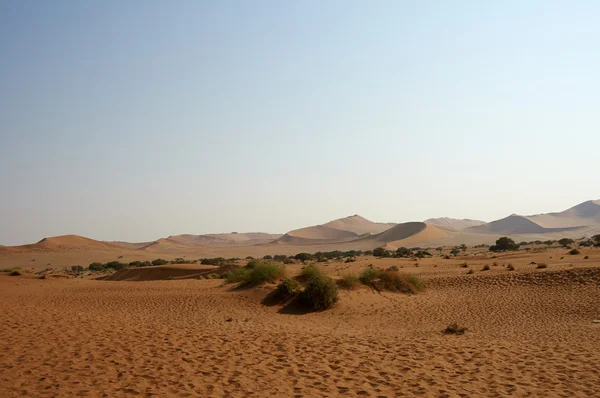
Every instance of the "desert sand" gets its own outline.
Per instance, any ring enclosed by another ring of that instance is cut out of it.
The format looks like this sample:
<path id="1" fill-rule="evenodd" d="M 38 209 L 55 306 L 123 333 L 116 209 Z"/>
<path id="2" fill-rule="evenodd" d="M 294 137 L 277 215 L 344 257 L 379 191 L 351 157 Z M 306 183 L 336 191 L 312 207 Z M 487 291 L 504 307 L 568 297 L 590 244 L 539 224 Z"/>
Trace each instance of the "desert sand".
<path id="1" fill-rule="evenodd" d="M 364 286 L 354 291 L 340 291 L 340 301 L 329 311 L 304 313 L 286 307 L 263 305 L 262 300 L 275 287 L 270 285 L 249 289 L 235 289 L 217 279 L 195 279 L 211 271 L 211 266 L 179 265 L 121 270 L 104 280 L 50 277 L 41 280 L 35 273 L 16 276 L 0 273 L 0 299 L 1 315 L 0 396 L 240 396 L 434 396 L 438 397 L 491 396 L 600 397 L 600 324 L 592 322 L 600 318 L 600 248 L 584 249 L 578 256 L 565 255 L 565 249 L 555 249 L 494 255 L 472 249 L 457 258 L 401 259 L 378 259 L 365 255 L 350 263 L 332 261 L 320 266 L 332 278 L 362 270 L 370 264 L 383 269 L 395 264 L 402 271 L 420 276 L 427 287 L 416 295 L 374 291 Z M 442 330 L 454 321 L 468 329 L 464 335 L 443 335 Z M 299 273 L 302 264 L 289 264 L 288 271 L 293 275 Z M 547 268 L 539 269 L 531 262 L 548 264 Z M 517 270 L 507 270 L 511 263 Z"/>

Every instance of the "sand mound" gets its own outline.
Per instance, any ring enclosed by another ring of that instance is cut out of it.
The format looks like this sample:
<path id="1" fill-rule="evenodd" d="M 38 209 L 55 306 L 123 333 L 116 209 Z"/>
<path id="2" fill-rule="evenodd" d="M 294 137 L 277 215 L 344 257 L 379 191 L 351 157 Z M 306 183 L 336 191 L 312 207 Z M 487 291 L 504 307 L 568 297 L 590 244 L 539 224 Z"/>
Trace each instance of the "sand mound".
<path id="1" fill-rule="evenodd" d="M 486 224 L 486 222 L 477 220 L 465 219 L 456 219 L 445 217 L 439 218 L 433 218 L 423 221 L 427 224 L 432 225 L 437 227 L 454 231 L 459 231 L 471 227 L 478 226 Z"/>
<path id="2" fill-rule="evenodd" d="M 237 233 L 195 235 L 187 234 L 169 236 L 166 240 L 182 245 L 218 245 L 241 244 L 254 244 L 271 242 L 281 237 L 281 234 L 255 233 Z"/>
<path id="3" fill-rule="evenodd" d="M 579 227 L 546 228 L 534 222 L 528 217 L 527 217 L 514 214 L 503 219 L 491 222 L 481 226 L 467 228 L 465 231 L 469 232 L 495 234 L 539 234 L 559 232 L 566 232 L 578 230 Z"/>
<path id="4" fill-rule="evenodd" d="M 123 269 L 101 279 L 108 281 L 149 281 L 173 279 L 192 279 L 203 278 L 216 271 L 216 267 L 195 265 L 169 265 L 163 266 L 136 268 Z"/>
<path id="5" fill-rule="evenodd" d="M 358 215 L 356 215 L 334 220 L 323 225 L 326 227 L 346 231 L 354 232 L 358 235 L 371 234 L 377 234 L 387 230 L 394 226 L 394 223 L 376 223 L 366 219 Z"/>
<path id="6" fill-rule="evenodd" d="M 97 241 L 92 239 L 76 235 L 65 235 L 45 238 L 34 244 L 10 247 L 15 251 L 23 252 L 24 251 L 54 251 L 87 250 L 116 250 L 120 249 L 119 246 L 104 242 Z"/>
<path id="7" fill-rule="evenodd" d="M 289 232 L 277 240 L 279 243 L 293 243 L 300 244 L 320 242 L 331 241 L 336 241 L 341 242 L 351 240 L 357 238 L 357 234 L 353 232 L 340 230 L 319 225 L 319 226 L 307 227 Z"/>

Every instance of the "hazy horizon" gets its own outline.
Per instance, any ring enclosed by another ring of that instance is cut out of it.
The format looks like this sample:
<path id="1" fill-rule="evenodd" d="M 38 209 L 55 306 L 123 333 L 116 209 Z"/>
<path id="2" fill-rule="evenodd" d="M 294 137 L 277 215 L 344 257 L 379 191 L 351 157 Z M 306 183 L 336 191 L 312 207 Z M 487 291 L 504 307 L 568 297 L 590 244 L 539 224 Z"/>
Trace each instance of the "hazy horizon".
<path id="1" fill-rule="evenodd" d="M 594 168 L 599 146 L 600 54 L 595 50 L 600 39 L 599 4 L 572 4 L 539 1 L 484 4 L 463 1 L 451 4 L 395 2 L 307 2 L 286 4 L 273 2 L 81 2 L 58 1 L 46 3 L 0 2 L 0 46 L 3 56 L 0 78 L 0 184 L 2 188 L 0 246 L 32 243 L 49 236 L 75 234 L 99 240 L 146 241 L 183 233 L 269 232 L 279 233 L 356 214 L 376 222 L 407 222 L 439 217 L 492 221 L 516 213 L 524 215 L 558 212 L 600 196 L 600 177 Z"/>

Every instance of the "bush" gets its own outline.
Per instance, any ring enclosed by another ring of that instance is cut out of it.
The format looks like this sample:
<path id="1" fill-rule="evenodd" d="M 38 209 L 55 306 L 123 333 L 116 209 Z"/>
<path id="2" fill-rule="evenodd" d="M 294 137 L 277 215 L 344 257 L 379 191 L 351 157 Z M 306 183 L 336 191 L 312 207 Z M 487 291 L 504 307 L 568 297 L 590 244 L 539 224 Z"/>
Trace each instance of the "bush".
<path id="1" fill-rule="evenodd" d="M 395 271 L 384 271 L 379 269 L 367 268 L 363 272 L 359 278 L 360 282 L 379 291 L 388 291 L 408 293 L 415 293 L 422 289 L 422 284 L 418 278 L 414 276 L 405 274 Z"/>
<path id="2" fill-rule="evenodd" d="M 308 253 L 299 253 L 294 256 L 295 259 L 303 262 L 312 260 L 312 255 Z"/>
<path id="3" fill-rule="evenodd" d="M 104 271 L 106 267 L 105 266 L 104 264 L 97 262 L 92 262 L 88 267 L 89 270 L 92 271 L 96 272 L 100 271 Z"/>
<path id="4" fill-rule="evenodd" d="M 579 255 L 580 253 L 581 252 L 577 249 L 571 249 L 573 250 L 569 251 L 569 254 L 572 255 Z"/>
<path id="5" fill-rule="evenodd" d="M 121 263 L 117 261 L 112 261 L 105 264 L 105 268 L 108 269 L 119 270 L 125 268 L 127 265 L 123 263 Z"/>
<path id="6" fill-rule="evenodd" d="M 382 247 L 380 247 L 373 250 L 373 256 L 380 257 L 385 257 L 387 253 L 387 251 Z"/>
<path id="7" fill-rule="evenodd" d="M 349 263 L 358 261 L 357 260 L 356 257 L 348 257 L 347 259 L 346 257 L 345 263 Z"/>
<path id="8" fill-rule="evenodd" d="M 208 265 L 219 266 L 223 265 L 226 261 L 224 257 L 220 257 L 216 258 L 205 258 L 201 260 L 201 264 L 204 265 Z M 154 264 L 154 261 L 153 261 L 154 266 L 155 265 L 161 265 L 159 264 Z M 154 260 L 157 261 L 159 260 Z"/>
<path id="9" fill-rule="evenodd" d="M 77 273 L 83 272 L 84 270 L 84 268 L 82 266 L 78 265 L 73 265 L 75 266 L 71 266 L 71 268 L 72 272 Z"/>
<path id="10" fill-rule="evenodd" d="M 376 279 L 380 278 L 381 275 L 383 271 L 379 269 L 368 267 L 363 272 L 359 278 L 360 282 L 366 285 L 371 285 L 372 282 Z"/>
<path id="11" fill-rule="evenodd" d="M 572 239 L 567 238 L 563 238 L 558 241 L 558 242 L 561 246 L 566 247 L 571 245 L 574 244 L 574 240 Z"/>
<path id="12" fill-rule="evenodd" d="M 473 269 L 469 269 L 467 272 L 467 274 L 473 274 L 474 273 Z"/>
<path id="13" fill-rule="evenodd" d="M 279 283 L 275 290 L 272 294 L 272 296 L 275 300 L 282 301 L 286 300 L 294 296 L 299 293 L 300 287 L 297 281 L 293 279 L 288 278 Z"/>
<path id="14" fill-rule="evenodd" d="M 318 276 L 314 276 L 307 282 L 304 290 L 301 295 L 302 301 L 313 310 L 318 311 L 331 308 L 338 300 L 338 289 L 334 281 L 330 278 L 320 275 Z"/>
<path id="15" fill-rule="evenodd" d="M 515 241 L 510 238 L 506 237 L 502 237 L 497 240 L 495 245 L 490 246 L 489 251 L 497 252 L 498 251 L 515 251 L 519 249 L 519 245 L 514 242 Z"/>
<path id="16" fill-rule="evenodd" d="M 219 279 L 220 277 L 219 275 L 215 273 L 212 273 L 208 275 L 208 278 L 211 279 Z"/>
<path id="17" fill-rule="evenodd" d="M 509 263 L 507 267 L 508 270 L 510 271 L 514 271 L 515 269 L 515 268 L 512 263 Z"/>
<path id="18" fill-rule="evenodd" d="M 397 257 L 408 257 L 412 255 L 412 251 L 409 249 L 405 247 L 401 247 L 396 250 L 395 255 Z"/>
<path id="19" fill-rule="evenodd" d="M 0 269 L 0 272 L 9 272 L 20 271 L 22 270 L 21 267 L 14 267 L 10 268 Z"/>
<path id="20" fill-rule="evenodd" d="M 399 269 L 396 265 L 392 265 L 394 266 L 390 266 L 388 269 L 387 267 L 387 271 L 399 271 Z"/>
<path id="21" fill-rule="evenodd" d="M 457 248 L 453 248 L 450 252 L 450 254 L 454 255 L 452 256 L 457 256 L 460 252 L 461 251 Z"/>
<path id="22" fill-rule="evenodd" d="M 598 235 L 591 236 L 593 237 L 591 238 L 596 244 L 596 246 L 599 246 L 600 244 L 600 234 L 596 234 Z"/>
<path id="23" fill-rule="evenodd" d="M 288 256 L 286 255 L 275 255 L 274 257 L 274 261 L 281 262 L 285 262 L 286 259 L 287 261 Z"/>
<path id="24" fill-rule="evenodd" d="M 482 271 L 486 271 L 490 270 L 490 266 L 487 264 L 486 263 L 482 269 Z"/>
<path id="25" fill-rule="evenodd" d="M 544 269 L 548 267 L 547 264 L 543 263 L 538 263 L 540 264 L 537 264 L 536 268 L 539 269 Z"/>
<path id="26" fill-rule="evenodd" d="M 21 274 L 22 273 L 18 270 L 14 270 L 8 274 L 10 275 L 8 276 L 20 276 Z"/>
<path id="27" fill-rule="evenodd" d="M 462 262 L 459 266 L 462 268 L 467 268 L 468 266 L 468 265 L 465 261 L 463 264 Z"/>
<path id="28" fill-rule="evenodd" d="M 322 272 L 318 267 L 313 264 L 306 266 L 302 269 L 300 274 L 299 279 L 303 281 L 307 281 L 313 277 L 318 276 L 322 276 Z"/>
<path id="29" fill-rule="evenodd" d="M 158 258 L 152 261 L 152 265 L 157 266 L 161 265 L 165 265 L 169 263 L 167 260 Z"/>
<path id="30" fill-rule="evenodd" d="M 359 277 L 353 274 L 347 274 L 342 276 L 340 280 L 337 282 L 340 288 L 348 290 L 352 290 L 356 289 L 360 282 L 360 281 Z"/>
<path id="31" fill-rule="evenodd" d="M 243 285 L 248 286 L 256 286 L 265 283 L 274 283 L 279 280 L 284 278 L 286 273 L 285 268 L 281 265 L 270 262 L 260 262 L 252 268 L 237 268 L 230 271 L 227 276 L 227 282 L 229 283 L 242 282 Z"/>

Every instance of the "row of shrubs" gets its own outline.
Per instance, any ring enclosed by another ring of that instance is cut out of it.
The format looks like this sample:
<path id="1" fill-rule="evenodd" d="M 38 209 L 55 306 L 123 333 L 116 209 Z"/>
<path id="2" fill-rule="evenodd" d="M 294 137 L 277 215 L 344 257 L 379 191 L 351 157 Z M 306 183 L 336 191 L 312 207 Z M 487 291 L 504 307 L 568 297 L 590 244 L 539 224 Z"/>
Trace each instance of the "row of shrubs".
<path id="1" fill-rule="evenodd" d="M 360 276 L 351 274 L 344 275 L 337 283 L 323 273 L 314 263 L 303 268 L 299 276 L 295 279 L 287 278 L 287 273 L 284 266 L 270 261 L 260 260 L 250 260 L 246 266 L 232 269 L 222 274 L 227 283 L 238 283 L 243 287 L 257 286 L 266 283 L 273 283 L 280 282 L 275 290 L 271 295 L 271 299 L 279 301 L 286 301 L 295 299 L 303 305 L 313 310 L 321 310 L 328 309 L 338 301 L 338 288 L 351 290 L 356 288 L 361 284 L 365 285 L 380 291 L 387 291 L 409 293 L 415 293 L 422 289 L 422 285 L 418 278 L 398 272 L 398 268 L 394 267 L 384 270 L 370 267 L 364 270 Z"/>
<path id="2" fill-rule="evenodd" d="M 163 259 L 156 259 L 151 262 L 149 261 L 140 262 L 142 261 L 135 261 L 128 263 L 122 263 L 118 261 L 113 261 L 105 263 L 95 262 L 91 263 L 88 267 L 88 271 L 99 272 L 110 270 L 118 270 L 126 268 L 133 268 L 165 265 L 171 263 L 167 260 Z M 75 267 L 81 267 L 83 271 L 83 267 L 79 266 L 73 266 L 72 268 L 75 272 Z"/>
<path id="3" fill-rule="evenodd" d="M 425 250 L 421 250 L 421 248 L 411 248 L 401 247 L 394 251 L 390 250 L 386 250 L 385 248 L 380 247 L 373 250 L 373 255 L 377 257 L 392 258 L 420 258 L 431 257 L 432 255 L 431 253 Z"/>

